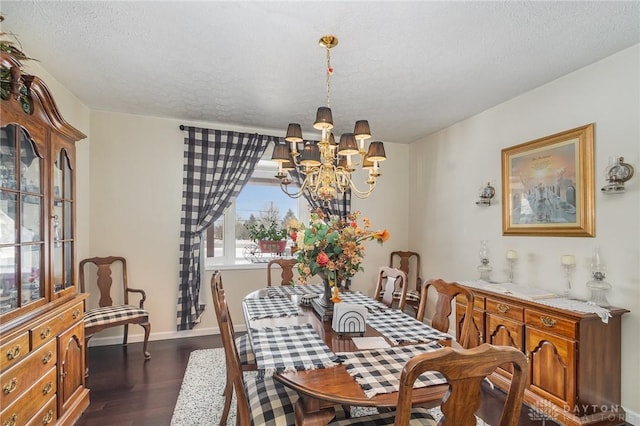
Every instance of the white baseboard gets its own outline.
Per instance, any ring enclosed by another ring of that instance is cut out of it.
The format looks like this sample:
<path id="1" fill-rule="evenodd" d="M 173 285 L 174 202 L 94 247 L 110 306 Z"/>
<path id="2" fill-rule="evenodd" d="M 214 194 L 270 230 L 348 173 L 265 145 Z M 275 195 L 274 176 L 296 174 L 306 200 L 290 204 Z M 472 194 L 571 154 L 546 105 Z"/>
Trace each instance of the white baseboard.
<path id="1" fill-rule="evenodd" d="M 625 410 L 626 412 L 626 417 L 625 421 L 630 424 L 636 426 L 640 426 L 640 414 L 629 410 Z"/>
<path id="2" fill-rule="evenodd" d="M 209 328 L 195 329 L 191 330 L 155 333 L 151 333 L 148 341 L 155 341 L 171 339 L 176 339 L 201 336 L 215 335 L 219 335 L 220 331 L 218 327 L 213 327 Z M 120 335 L 104 337 L 94 336 L 89 341 L 89 347 L 98 346 L 117 345 L 122 344 L 123 335 Z M 144 334 L 129 334 L 128 339 L 128 343 L 139 343 L 144 341 Z M 237 331 L 246 331 L 246 327 L 244 324 L 240 324 L 234 329 Z"/>

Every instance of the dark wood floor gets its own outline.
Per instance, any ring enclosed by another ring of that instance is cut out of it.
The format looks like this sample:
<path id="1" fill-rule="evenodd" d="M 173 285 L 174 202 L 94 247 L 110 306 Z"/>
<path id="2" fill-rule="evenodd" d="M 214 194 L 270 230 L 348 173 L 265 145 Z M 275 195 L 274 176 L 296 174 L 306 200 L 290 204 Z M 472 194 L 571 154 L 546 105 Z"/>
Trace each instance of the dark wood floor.
<path id="1" fill-rule="evenodd" d="M 218 336 L 198 337 L 150 342 L 149 347 L 152 357 L 150 361 L 144 361 L 141 344 L 131 344 L 125 349 L 121 346 L 105 346 L 89 348 L 90 375 L 87 384 L 91 391 L 91 404 L 76 425 L 81 426 L 108 425 L 112 426 L 143 425 L 156 426 L 169 425 L 190 352 L 197 349 L 221 347 L 221 342 Z M 497 425 L 504 396 L 500 391 L 492 391 L 487 387 L 484 392 L 483 403 L 478 413 L 485 421 L 492 425 Z M 556 426 L 555 422 L 530 419 L 530 409 L 524 405 L 522 410 L 520 426 Z"/>

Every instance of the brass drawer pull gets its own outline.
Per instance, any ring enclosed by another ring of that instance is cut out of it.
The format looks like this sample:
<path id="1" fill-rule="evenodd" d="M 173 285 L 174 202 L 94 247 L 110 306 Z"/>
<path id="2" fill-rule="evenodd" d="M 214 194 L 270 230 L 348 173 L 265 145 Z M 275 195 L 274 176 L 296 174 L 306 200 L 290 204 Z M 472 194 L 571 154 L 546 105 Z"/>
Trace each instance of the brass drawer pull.
<path id="1" fill-rule="evenodd" d="M 510 309 L 510 307 L 509 306 L 505 304 L 500 303 L 496 305 L 498 309 L 501 313 L 505 313 L 509 311 Z"/>
<path id="2" fill-rule="evenodd" d="M 49 337 L 51 333 L 51 331 L 50 327 L 47 327 L 45 330 L 41 331 L 40 336 L 42 340 L 43 340 Z"/>
<path id="3" fill-rule="evenodd" d="M 72 315 L 72 317 L 74 320 L 78 318 L 80 316 L 80 312 L 79 310 L 75 310 Z"/>
<path id="4" fill-rule="evenodd" d="M 3 386 L 3 392 L 6 396 L 7 395 L 13 392 L 17 388 L 18 380 L 17 378 L 13 378 L 11 381 Z"/>
<path id="5" fill-rule="evenodd" d="M 14 347 L 14 348 L 9 350 L 6 354 L 7 359 L 10 361 L 16 359 L 20 354 L 21 347 L 19 344 Z"/>
<path id="6" fill-rule="evenodd" d="M 48 382 L 43 388 L 42 390 L 42 394 L 45 395 L 49 394 L 51 391 L 53 387 L 52 384 L 52 382 Z"/>
<path id="7" fill-rule="evenodd" d="M 43 418 L 42 423 L 43 425 L 47 425 L 48 424 L 52 421 L 53 417 L 53 411 L 50 409 Z"/>
<path id="8" fill-rule="evenodd" d="M 3 423 L 3 426 L 15 426 L 17 423 L 17 414 L 14 413 L 8 420 Z"/>
<path id="9" fill-rule="evenodd" d="M 45 365 L 51 361 L 53 355 L 51 351 L 49 351 L 43 356 L 42 361 L 43 365 Z"/>
<path id="10" fill-rule="evenodd" d="M 556 323 L 556 320 L 547 316 L 541 316 L 540 318 L 543 324 L 547 327 L 554 327 Z"/>

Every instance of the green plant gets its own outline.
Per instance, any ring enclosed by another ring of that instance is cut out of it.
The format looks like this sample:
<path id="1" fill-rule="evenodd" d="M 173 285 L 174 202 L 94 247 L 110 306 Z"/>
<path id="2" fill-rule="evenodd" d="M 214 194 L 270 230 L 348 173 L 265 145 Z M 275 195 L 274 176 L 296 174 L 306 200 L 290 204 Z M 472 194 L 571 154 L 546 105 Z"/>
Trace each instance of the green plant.
<path id="1" fill-rule="evenodd" d="M 287 229 L 283 227 L 275 220 L 271 220 L 264 223 L 244 224 L 249 233 L 249 238 L 253 241 L 280 241 L 286 239 L 288 234 Z"/>

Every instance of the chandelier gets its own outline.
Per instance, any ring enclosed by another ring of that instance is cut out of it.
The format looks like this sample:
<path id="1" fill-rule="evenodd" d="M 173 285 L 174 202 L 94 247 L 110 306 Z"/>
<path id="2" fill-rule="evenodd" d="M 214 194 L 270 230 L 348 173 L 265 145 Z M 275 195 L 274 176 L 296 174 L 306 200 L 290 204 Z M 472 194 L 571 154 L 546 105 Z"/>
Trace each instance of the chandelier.
<path id="1" fill-rule="evenodd" d="M 303 141 L 300 123 L 289 123 L 285 139 L 289 143 L 276 144 L 271 160 L 279 163 L 278 172 L 275 177 L 280 179 L 281 189 L 292 198 L 298 198 L 307 190 L 313 199 L 328 202 L 349 189 L 359 198 L 367 198 L 376 186 L 376 179 L 381 175 L 379 162 L 386 160 L 383 142 L 373 140 L 365 150 L 365 141 L 371 137 L 371 131 L 367 120 L 356 121 L 353 133 L 342 133 L 337 145 L 332 130 L 334 126 L 330 104 L 330 84 L 333 71 L 330 59 L 330 49 L 338 45 L 338 38 L 332 35 L 326 35 L 319 40 L 319 44 L 326 49 L 326 106 L 318 107 L 313 127 L 323 132 L 319 141 Z M 367 189 L 361 190 L 353 183 L 353 175 L 357 165 L 368 172 L 366 181 Z M 292 182 L 289 172 L 296 170 L 302 181 L 298 191 L 290 192 L 287 186 Z M 300 152 L 298 144 L 303 144 Z"/>

